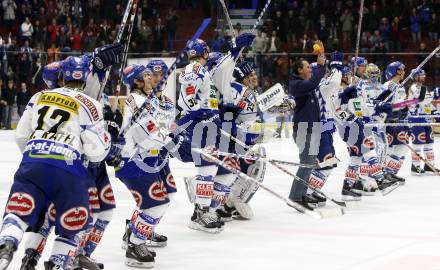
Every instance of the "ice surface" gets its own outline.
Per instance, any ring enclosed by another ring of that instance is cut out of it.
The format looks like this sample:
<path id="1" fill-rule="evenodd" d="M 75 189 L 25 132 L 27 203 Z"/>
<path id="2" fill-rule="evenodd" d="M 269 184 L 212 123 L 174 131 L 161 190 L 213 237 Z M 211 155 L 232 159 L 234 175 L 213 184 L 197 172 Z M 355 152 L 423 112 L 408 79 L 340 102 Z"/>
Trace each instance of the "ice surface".
<path id="1" fill-rule="evenodd" d="M 257 193 L 251 203 L 256 217 L 250 221 L 234 221 L 227 224 L 225 229 L 221 234 L 213 235 L 186 228 L 193 210 L 187 199 L 182 177 L 194 174 L 194 166 L 173 160 L 170 165 L 180 192 L 156 230 L 170 237 L 168 247 L 157 248 L 156 269 L 211 269 L 278 269 L 375 270 L 428 270 L 440 269 L 440 177 L 430 176 L 416 177 L 410 175 L 409 160 L 407 159 L 400 175 L 407 178 L 407 183 L 385 197 L 365 197 L 357 208 L 348 210 L 345 216 L 321 220 L 317 220 L 298 213 L 278 199 L 262 190 Z M 129 217 L 134 206 L 133 199 L 119 180 L 111 178 L 118 207 L 100 245 L 93 256 L 105 264 L 105 269 L 131 269 L 124 266 L 124 252 L 120 247 L 125 221 Z M 0 131 L 0 206 L 3 211 L 15 171 L 18 167 L 21 157 L 11 131 Z M 347 165 L 347 155 L 345 145 L 336 134 L 335 141 L 337 155 L 342 161 L 332 174 L 323 190 L 332 196 L 339 197 L 344 171 Z M 273 158 L 297 161 L 297 149 L 291 139 L 280 139 L 267 144 L 268 155 Z M 269 165 L 264 183 L 287 196 L 292 180 L 286 175 Z M 22 244 L 9 269 L 19 269 L 21 259 L 24 250 Z M 51 248 L 50 240 L 43 258 L 45 261 Z M 435 149 L 438 162 L 440 155 L 437 141 Z M 38 269 L 43 269 L 42 260 Z"/>

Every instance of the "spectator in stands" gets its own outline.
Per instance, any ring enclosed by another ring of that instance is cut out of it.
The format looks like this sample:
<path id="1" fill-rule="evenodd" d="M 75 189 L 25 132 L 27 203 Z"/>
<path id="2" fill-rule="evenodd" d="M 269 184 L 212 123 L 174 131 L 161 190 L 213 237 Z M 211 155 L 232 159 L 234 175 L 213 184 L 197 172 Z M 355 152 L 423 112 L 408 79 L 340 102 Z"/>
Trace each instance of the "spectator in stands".
<path id="1" fill-rule="evenodd" d="M 419 15 L 417 12 L 416 8 L 412 8 L 412 13 L 410 17 L 410 27 L 412 38 L 412 39 L 414 43 L 421 42 L 421 20 Z"/>
<path id="2" fill-rule="evenodd" d="M 3 90 L 4 92 L 5 90 L 3 83 L 3 81 L 0 77 L 0 129 L 3 129 L 3 122 L 4 108 L 7 104 L 5 100 L 2 99 L 3 95 L 2 97 Z"/>
<path id="3" fill-rule="evenodd" d="M 71 16 L 66 18 L 66 23 L 64 27 L 64 32 L 68 34 L 67 35 L 69 38 L 72 34 L 73 35 L 74 31 L 74 27 Z"/>
<path id="4" fill-rule="evenodd" d="M 97 39 L 95 35 L 93 33 L 92 29 L 89 28 L 89 29 L 83 41 L 83 51 L 86 52 L 93 52 L 94 50 L 97 46 Z"/>
<path id="5" fill-rule="evenodd" d="M 426 57 L 430 52 L 427 48 L 426 44 L 425 42 L 421 42 L 419 46 L 419 49 L 417 57 L 416 55 L 417 64 L 420 64 Z M 427 74 L 430 74 L 430 63 L 428 62 L 423 68 Z"/>
<path id="6" fill-rule="evenodd" d="M 428 24 L 427 29 L 428 27 L 428 34 L 431 41 L 437 41 L 438 39 L 438 32 L 440 28 L 440 24 L 436 14 L 435 12 L 431 14 L 431 20 Z"/>
<path id="7" fill-rule="evenodd" d="M 23 45 L 20 49 L 20 53 L 23 54 L 27 54 L 28 59 L 31 61 L 33 60 L 32 58 L 32 54 L 33 50 L 30 46 L 29 40 L 25 40 L 24 44 Z"/>
<path id="8" fill-rule="evenodd" d="M 384 45 L 388 51 L 389 49 L 389 41 L 391 33 L 391 27 L 386 17 L 383 17 L 381 20 L 379 27 L 380 37 L 381 35 L 381 40 L 384 44 Z"/>
<path id="9" fill-rule="evenodd" d="M 72 0 L 71 7 L 71 13 L 74 21 L 77 26 L 81 27 L 82 20 L 84 16 L 82 4 L 83 1 L 77 0 Z M 120 17 L 118 17 L 118 19 L 122 18 L 122 16 Z"/>
<path id="10" fill-rule="evenodd" d="M 174 49 L 174 41 L 176 38 L 177 26 L 177 22 L 178 18 L 177 15 L 177 11 L 173 8 L 169 8 L 168 13 L 166 17 L 166 27 L 168 35 L 168 50 L 171 51 Z"/>
<path id="11" fill-rule="evenodd" d="M 318 36 L 318 39 L 322 41 L 326 45 L 330 34 L 329 24 L 327 23 L 326 18 L 324 14 L 321 14 L 320 16 L 320 20 L 316 27 L 316 32 Z"/>
<path id="12" fill-rule="evenodd" d="M 19 81 L 26 82 L 30 81 L 32 74 L 32 62 L 30 59 L 28 54 L 22 54 L 19 60 L 18 65 L 18 75 Z"/>
<path id="13" fill-rule="evenodd" d="M 65 28 L 59 28 L 59 33 L 57 37 L 57 41 L 56 43 L 58 48 L 59 46 L 61 52 L 68 52 L 71 50 L 70 47 L 70 39 L 66 33 Z"/>
<path id="14" fill-rule="evenodd" d="M 279 10 L 277 10 L 273 19 L 273 28 L 277 33 L 279 37 L 282 42 L 286 42 L 287 40 L 287 34 L 285 20 L 282 16 L 282 12 Z"/>
<path id="15" fill-rule="evenodd" d="M 84 33 L 87 33 L 87 35 L 91 32 L 93 36 L 96 36 L 98 32 L 98 28 L 93 18 L 90 18 L 88 23 L 86 27 L 83 30 Z"/>
<path id="16" fill-rule="evenodd" d="M 342 29 L 342 37 L 343 47 L 346 49 L 350 47 L 350 44 L 353 30 L 353 26 L 354 18 L 349 9 L 345 9 L 344 12 L 340 18 L 340 21 L 342 25 L 341 31 Z"/>
<path id="17" fill-rule="evenodd" d="M 51 43 L 51 47 L 47 50 L 47 62 L 50 63 L 51 63 L 55 61 L 59 61 L 60 59 L 60 50 L 56 45 L 55 43 Z"/>
<path id="18" fill-rule="evenodd" d="M 17 107 L 19 116 L 21 117 L 25 109 L 27 104 L 29 101 L 31 97 L 31 95 L 27 88 L 27 86 L 25 82 L 22 82 L 21 84 L 21 88 L 17 95 Z"/>
<path id="19" fill-rule="evenodd" d="M 263 53 L 267 51 L 267 46 L 269 41 L 265 33 L 259 28 L 257 31 L 257 34 L 252 44 L 252 50 L 255 54 L 259 54 Z"/>
<path id="20" fill-rule="evenodd" d="M 141 45 L 141 50 L 145 52 L 151 50 L 151 41 L 152 33 L 151 29 L 148 25 L 146 21 L 147 20 L 142 20 L 140 28 L 138 30 L 139 37 Z"/>
<path id="21" fill-rule="evenodd" d="M 0 36 L 0 80 L 2 80 L 6 75 L 8 68 L 8 61 L 9 55 L 7 52 L 12 42 L 10 37 L 5 40 Z"/>
<path id="22" fill-rule="evenodd" d="M 309 3 L 308 1 L 304 1 L 303 6 L 300 11 L 300 15 L 299 18 L 301 22 L 301 24 L 304 28 L 304 32 L 305 30 L 306 32 L 310 30 L 311 21 L 311 17 L 312 11 L 310 7 L 309 8 Z"/>
<path id="23" fill-rule="evenodd" d="M 100 34 L 99 32 L 100 40 L 105 44 L 111 43 L 109 41 L 110 34 L 112 29 L 110 25 L 107 20 L 108 19 L 104 19 L 100 25 Z"/>
<path id="24" fill-rule="evenodd" d="M 71 45 L 72 52 L 77 53 L 81 53 L 82 48 L 83 44 L 83 34 L 78 27 L 74 29 L 74 34 L 70 37 Z"/>
<path id="25" fill-rule="evenodd" d="M 388 57 L 387 55 L 388 51 L 386 47 L 385 48 L 385 43 L 381 40 L 379 39 L 375 44 L 373 48 L 372 52 L 376 54 L 376 55 L 373 56 L 373 61 L 376 65 L 380 67 L 381 70 L 385 70 L 385 68 L 388 63 Z"/>
<path id="26" fill-rule="evenodd" d="M 51 43 L 55 43 L 57 40 L 58 32 L 59 32 L 58 28 L 60 27 L 57 23 L 55 18 L 53 18 L 50 25 L 49 24 L 47 28 L 47 32 L 49 35 L 49 44 Z"/>
<path id="27" fill-rule="evenodd" d="M 286 24 L 287 32 L 287 41 L 289 42 L 293 42 L 302 33 L 300 32 L 303 27 L 297 15 L 295 15 L 294 10 L 290 9 L 287 16 L 285 24 Z M 298 1 L 295 1 L 296 5 L 298 5 Z"/>
<path id="28" fill-rule="evenodd" d="M 2 90 L 2 95 L 0 99 L 4 101 L 3 112 L 3 118 L 1 122 L 3 123 L 3 129 L 11 129 L 11 121 L 13 105 L 15 104 L 16 95 L 16 91 L 14 85 L 14 81 L 11 79 L 9 79 L 6 87 Z"/>
<path id="29" fill-rule="evenodd" d="M 16 12 L 17 6 L 14 0 L 4 0 L 2 1 L 3 15 L 3 20 L 7 30 L 7 32 L 10 32 L 12 30 L 16 17 L 15 10 Z"/>
<path id="30" fill-rule="evenodd" d="M 31 40 L 32 36 L 34 32 L 33 26 L 29 18 L 30 17 L 25 17 L 25 18 L 24 22 L 20 25 L 21 36 L 23 40 Z"/>
<path id="31" fill-rule="evenodd" d="M 403 30 L 402 27 L 399 17 L 395 16 L 397 17 L 394 17 L 392 22 L 391 25 L 391 30 L 390 47 L 390 51 L 399 52 L 401 51 L 401 41 L 400 43 L 401 38 L 401 34 Z"/>
<path id="32" fill-rule="evenodd" d="M 156 21 L 156 23 L 153 29 L 153 31 L 155 50 L 156 52 L 160 52 L 164 50 L 164 45 L 165 31 L 165 27 L 162 22 L 161 18 L 158 17 Z"/>
<path id="33" fill-rule="evenodd" d="M 277 34 L 278 33 L 274 30 L 273 30 L 269 39 L 268 40 L 267 44 L 268 52 L 273 53 L 279 52 L 281 47 L 281 41 Z"/>
<path id="34" fill-rule="evenodd" d="M 34 23 L 34 27 L 33 43 L 35 47 L 42 46 L 40 47 L 44 47 L 47 33 L 46 28 L 40 24 L 40 20 L 38 18 Z"/>

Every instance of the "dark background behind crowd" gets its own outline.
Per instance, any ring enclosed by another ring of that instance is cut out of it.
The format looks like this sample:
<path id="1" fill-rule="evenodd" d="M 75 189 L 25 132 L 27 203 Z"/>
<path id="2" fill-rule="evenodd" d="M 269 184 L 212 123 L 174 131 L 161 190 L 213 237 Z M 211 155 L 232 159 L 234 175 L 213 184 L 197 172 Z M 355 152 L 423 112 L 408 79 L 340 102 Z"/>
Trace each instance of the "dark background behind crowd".
<path id="1" fill-rule="evenodd" d="M 63 59 L 69 55 L 91 52 L 97 47 L 114 41 L 126 6 L 127 0 L 0 0 L 0 128 L 10 128 L 10 120 L 13 104 L 20 115 L 31 95 L 45 87 L 41 77 L 41 68 L 48 63 Z M 263 90 L 277 81 L 284 82 L 289 78 L 291 64 L 296 57 L 310 53 L 315 40 L 323 40 L 327 51 L 340 50 L 350 55 L 354 53 L 359 12 L 359 1 L 312 0 L 308 1 L 273 0 L 251 48 L 245 55 L 256 64 Z M 360 48 L 360 52 L 383 69 L 391 60 L 402 59 L 409 67 L 414 67 L 439 44 L 439 28 L 440 0 L 383 0 L 379 1 L 365 0 Z M 224 50 L 230 33 L 222 20 L 215 20 L 223 16 L 217 0 L 140 0 L 129 50 L 130 57 L 175 56 L 198 27 L 204 17 L 212 17 L 213 21 L 202 37 L 216 50 Z M 259 14 L 266 1 L 247 0 L 226 1 L 230 9 L 256 8 L 255 14 Z M 440 53 L 425 68 L 432 84 L 440 73 Z M 112 79 L 105 91 L 111 95 L 115 88 L 117 79 Z M 236 35 L 246 30 L 239 25 L 235 25 Z M 117 78 L 117 68 L 115 70 L 112 78 Z"/>

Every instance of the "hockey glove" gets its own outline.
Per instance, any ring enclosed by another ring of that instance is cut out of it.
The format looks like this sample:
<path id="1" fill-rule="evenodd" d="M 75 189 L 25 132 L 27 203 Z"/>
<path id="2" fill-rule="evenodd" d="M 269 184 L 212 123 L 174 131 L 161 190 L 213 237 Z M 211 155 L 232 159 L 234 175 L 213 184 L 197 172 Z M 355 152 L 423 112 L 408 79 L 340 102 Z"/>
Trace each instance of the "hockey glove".
<path id="1" fill-rule="evenodd" d="M 375 107 L 375 112 L 378 114 L 386 113 L 387 114 L 391 114 L 392 112 L 392 104 L 385 102 L 379 102 Z"/>
<path id="2" fill-rule="evenodd" d="M 244 33 L 234 38 L 232 38 L 229 42 L 229 49 L 234 56 L 236 57 L 241 49 L 245 47 L 247 47 L 251 45 L 255 37 L 255 35 L 250 33 Z"/>
<path id="3" fill-rule="evenodd" d="M 106 68 L 111 66 L 115 64 L 119 64 L 121 60 L 121 58 L 124 47 L 123 45 L 119 43 L 114 43 L 116 44 L 111 44 L 102 46 L 95 49 L 92 55 L 93 67 L 96 72 L 101 72 L 105 70 Z"/>
<path id="4" fill-rule="evenodd" d="M 335 68 L 340 71 L 342 71 L 343 67 L 343 55 L 342 53 L 338 51 L 334 51 L 331 55 L 330 67 L 331 69 Z"/>
<path id="5" fill-rule="evenodd" d="M 170 133 L 169 136 L 172 140 L 164 146 L 161 151 L 161 156 L 166 155 L 166 151 L 167 152 L 169 153 L 171 157 L 175 157 L 184 162 L 191 158 L 192 154 L 191 153 L 191 139 L 187 136 L 186 136 L 185 132 L 181 132 L 180 134 L 176 134 Z"/>
<path id="6" fill-rule="evenodd" d="M 106 158 L 106 161 L 109 166 L 116 166 L 120 163 L 121 159 L 121 155 L 120 154 L 125 144 L 125 139 L 122 137 L 115 137 L 117 138 L 112 138 L 112 144 L 109 152 Z"/>

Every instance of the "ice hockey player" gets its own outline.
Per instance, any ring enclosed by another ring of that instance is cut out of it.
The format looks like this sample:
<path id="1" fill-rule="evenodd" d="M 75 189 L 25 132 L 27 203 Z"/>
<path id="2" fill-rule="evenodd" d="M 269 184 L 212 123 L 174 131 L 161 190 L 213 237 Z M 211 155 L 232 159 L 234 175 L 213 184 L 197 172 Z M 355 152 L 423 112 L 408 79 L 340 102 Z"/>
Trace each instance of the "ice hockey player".
<path id="1" fill-rule="evenodd" d="M 183 141 L 180 135 L 173 136 L 169 134 L 171 122 L 166 123 L 165 119 L 160 118 L 154 106 L 156 96 L 153 92 L 151 80 L 152 72 L 144 66 L 135 64 L 126 67 L 123 72 L 123 82 L 132 91 L 126 101 L 122 130 L 126 130 L 125 135 L 126 143 L 121 153 L 122 159 L 116 170 L 116 175 L 128 188 L 136 201 L 137 207 L 132 216 L 129 225 L 127 235 L 126 266 L 135 267 L 151 268 L 154 264 L 155 253 L 148 250 L 146 243 L 148 238 L 161 219 L 168 206 L 169 198 L 164 184 L 160 176 L 159 152 L 161 148 L 170 144 L 176 146 Z M 136 114 L 146 102 L 145 110 L 139 114 Z M 165 109 L 172 112 L 174 117 L 174 107 Z M 139 115 L 135 120 L 135 115 Z"/>
<path id="2" fill-rule="evenodd" d="M 395 109 L 392 108 L 392 104 L 406 100 L 407 95 L 405 90 L 399 83 L 404 79 L 405 73 L 405 66 L 402 62 L 396 61 L 388 65 L 385 72 L 385 76 L 388 81 L 383 86 L 383 92 L 378 96 L 377 100 L 379 101 L 378 106 L 384 112 L 377 111 L 378 114 L 385 113 L 385 123 L 397 123 L 407 117 L 408 108 L 407 107 Z M 406 151 L 406 147 L 403 145 L 408 143 L 408 127 L 395 127 L 387 126 L 386 129 L 388 144 L 387 157 L 386 155 L 384 166 L 384 178 L 392 182 L 399 182 L 402 186 L 405 182 L 405 179 L 397 175 L 403 163 Z"/>
<path id="3" fill-rule="evenodd" d="M 14 180 L 5 210 L 2 229 L 0 233 L 0 269 L 6 269 L 26 230 L 40 226 L 41 216 L 47 208 L 48 203 L 53 202 L 57 213 L 55 223 L 57 236 L 48 262 L 45 262 L 45 269 L 67 269 L 72 262 L 72 257 L 76 252 L 80 238 L 77 234 L 83 231 L 88 222 L 89 208 L 87 185 L 87 170 L 83 162 L 99 162 L 105 158 L 110 148 L 110 135 L 105 131 L 101 104 L 82 93 L 84 83 L 89 72 L 89 67 L 85 65 L 79 57 L 72 60 L 62 64 L 64 87 L 40 92 L 33 96 L 17 126 L 16 137 L 17 143 L 23 154 L 23 158 Z"/>
<path id="4" fill-rule="evenodd" d="M 75 261 L 75 265 L 89 269 L 97 269 L 104 266 L 95 262 L 90 256 L 98 244 L 101 239 L 106 227 L 110 221 L 115 204 L 112 187 L 109 180 L 104 161 L 97 163 L 89 163 L 88 171 L 90 178 L 88 191 L 89 195 L 90 213 L 93 217 L 92 222 L 88 230 L 88 235 L 84 235 L 84 240 L 80 242 L 83 246 L 80 249 Z M 25 246 L 25 256 L 22 260 L 22 264 L 20 270 L 34 270 L 43 251 L 48 236 L 51 232 L 54 225 L 55 213 L 54 203 L 50 203 L 43 224 L 36 232 L 29 232 Z M 96 83 L 89 83 L 92 81 L 101 81 L 103 77 L 104 68 L 117 63 L 121 52 L 122 46 L 118 44 L 113 44 L 97 48 L 93 54 L 82 56 L 84 63 L 88 63 L 91 72 L 87 76 L 84 88 L 84 93 L 91 93 L 96 91 L 95 89 L 91 90 L 90 87 L 96 87 Z M 43 69 L 43 79 L 48 87 L 48 89 L 53 89 L 64 85 L 61 67 L 63 60 L 46 65 Z M 117 122 L 121 125 L 122 119 L 119 111 L 112 112 L 105 95 L 103 96 L 104 118 L 107 128 L 112 138 L 119 129 Z M 99 58 L 99 62 L 103 64 L 98 69 L 94 64 L 94 58 Z M 71 60 L 70 57 L 63 62 Z"/>
<path id="5" fill-rule="evenodd" d="M 432 116 L 432 114 L 436 109 L 432 104 L 433 97 L 432 92 L 427 91 L 427 87 L 424 85 L 426 78 L 426 72 L 422 69 L 411 71 L 414 82 L 409 89 L 408 99 L 419 99 L 419 103 L 415 105 L 411 105 L 409 108 L 410 115 L 408 119 L 411 123 L 431 123 L 431 118 L 424 118 L 424 116 Z M 428 126 L 415 126 L 411 127 L 411 132 L 412 146 L 416 153 L 412 153 L 412 160 L 411 173 L 414 175 L 421 175 L 426 172 L 435 173 L 427 164 L 421 165 L 420 157 L 423 153 L 426 160 L 431 164 L 435 163 L 433 147 L 434 145 L 432 126 L 426 125 Z"/>
<path id="6" fill-rule="evenodd" d="M 187 135 L 191 140 L 190 146 L 182 147 L 179 148 L 180 159 L 185 162 L 194 162 L 197 170 L 197 174 L 191 182 L 194 183 L 193 190 L 195 190 L 195 206 L 189 228 L 203 231 L 211 233 L 217 233 L 223 230 L 224 223 L 219 221 L 215 209 L 210 207 L 213 200 L 214 178 L 217 172 L 217 165 L 196 154 L 192 155 L 181 153 L 182 149 L 188 148 L 216 149 L 218 145 L 218 138 L 220 123 L 218 107 L 219 103 L 219 94 L 214 84 L 208 71 L 205 67 L 208 57 L 210 51 L 208 45 L 203 40 L 197 39 L 192 43 L 187 52 L 190 63 L 185 67 L 179 78 L 181 86 L 178 100 L 178 104 L 181 109 L 181 117 L 178 122 L 178 130 L 185 130 Z"/>
<path id="7" fill-rule="evenodd" d="M 169 155 L 163 155 L 159 155 L 160 172 L 159 172 L 161 180 L 166 190 L 170 202 L 177 191 L 175 182 L 169 166 Z M 158 117 L 167 118 L 162 120 L 168 123 L 174 121 L 174 105 L 171 100 L 162 93 L 162 91 L 156 91 L 156 99 L 152 99 L 152 105 L 157 111 Z M 163 60 L 152 60 L 147 64 L 146 68 L 152 72 L 151 82 L 152 90 L 155 89 L 158 84 L 167 72 L 168 68 Z M 146 243 L 148 247 L 163 247 L 167 245 L 168 238 L 153 231 L 149 236 L 148 234 Z M 127 233 L 125 233 L 123 239 L 123 243 L 122 247 L 125 249 L 128 242 Z M 127 227 L 129 224 L 129 220 L 127 220 Z M 156 90 L 161 90 L 160 88 Z"/>

